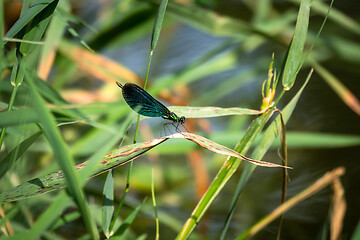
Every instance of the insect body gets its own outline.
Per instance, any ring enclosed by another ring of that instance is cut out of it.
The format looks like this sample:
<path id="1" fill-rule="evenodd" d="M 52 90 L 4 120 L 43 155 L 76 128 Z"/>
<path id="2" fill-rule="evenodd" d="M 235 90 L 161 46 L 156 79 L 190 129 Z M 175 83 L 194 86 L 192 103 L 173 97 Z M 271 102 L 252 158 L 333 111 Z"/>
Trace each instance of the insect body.
<path id="1" fill-rule="evenodd" d="M 135 111 L 142 115 L 149 117 L 161 117 L 172 121 L 179 124 L 179 123 L 184 124 L 185 122 L 185 116 L 178 117 L 174 112 L 172 112 L 165 106 L 160 102 L 154 98 L 148 93 L 143 89 L 137 85 L 132 83 L 127 83 L 123 85 L 118 82 L 115 83 L 122 89 L 122 93 L 125 100 L 130 107 Z"/>

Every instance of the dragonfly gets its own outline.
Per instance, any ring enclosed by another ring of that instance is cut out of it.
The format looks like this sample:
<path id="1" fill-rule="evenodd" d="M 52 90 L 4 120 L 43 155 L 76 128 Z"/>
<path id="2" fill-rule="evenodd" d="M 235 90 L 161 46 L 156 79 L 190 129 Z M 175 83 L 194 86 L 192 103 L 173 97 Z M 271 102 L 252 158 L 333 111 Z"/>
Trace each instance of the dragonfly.
<path id="1" fill-rule="evenodd" d="M 185 123 L 185 117 L 183 116 L 180 117 L 173 112 L 172 112 L 164 105 L 153 97 L 141 87 L 135 84 L 131 83 L 127 83 L 123 85 L 118 82 L 115 83 L 122 89 L 122 93 L 124 98 L 126 102 L 133 110 L 141 115 L 149 117 L 161 117 L 168 120 L 171 120 L 173 124 L 178 131 L 178 126 Z M 177 124 L 176 127 L 174 124 Z"/>

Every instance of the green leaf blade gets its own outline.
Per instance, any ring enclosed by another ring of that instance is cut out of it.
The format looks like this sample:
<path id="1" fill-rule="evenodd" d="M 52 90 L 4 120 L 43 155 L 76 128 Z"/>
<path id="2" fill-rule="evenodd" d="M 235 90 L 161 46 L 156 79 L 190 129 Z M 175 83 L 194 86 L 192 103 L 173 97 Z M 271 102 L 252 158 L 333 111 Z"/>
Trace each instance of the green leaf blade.
<path id="1" fill-rule="evenodd" d="M 303 60 L 303 51 L 306 40 L 309 21 L 310 8 L 310 4 L 309 0 L 302 0 L 301 2 L 298 16 L 294 35 L 290 45 L 288 54 L 284 69 L 283 77 L 282 80 L 283 86 L 286 91 L 290 89 L 293 85 L 295 81 L 300 66 Z"/>

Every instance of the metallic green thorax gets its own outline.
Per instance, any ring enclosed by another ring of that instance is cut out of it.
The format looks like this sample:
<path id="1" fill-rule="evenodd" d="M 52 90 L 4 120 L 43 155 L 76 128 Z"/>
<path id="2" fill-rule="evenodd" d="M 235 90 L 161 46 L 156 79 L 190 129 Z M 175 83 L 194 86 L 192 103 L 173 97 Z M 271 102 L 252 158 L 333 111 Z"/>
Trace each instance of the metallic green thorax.
<path id="1" fill-rule="evenodd" d="M 168 119 L 173 121 L 183 123 L 181 124 L 185 123 L 185 118 L 184 116 L 180 117 L 179 117 L 173 112 L 171 112 L 170 115 L 166 116 L 163 116 L 163 118 Z"/>

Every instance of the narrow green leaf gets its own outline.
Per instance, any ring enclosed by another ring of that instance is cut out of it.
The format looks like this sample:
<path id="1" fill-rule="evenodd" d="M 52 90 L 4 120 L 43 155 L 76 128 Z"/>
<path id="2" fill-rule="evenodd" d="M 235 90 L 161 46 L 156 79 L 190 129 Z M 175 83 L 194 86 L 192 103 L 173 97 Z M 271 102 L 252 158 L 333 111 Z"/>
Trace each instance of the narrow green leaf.
<path id="1" fill-rule="evenodd" d="M 262 111 L 243 108 L 231 108 L 209 107 L 191 107 L 183 106 L 185 107 L 177 106 L 172 106 L 168 108 L 175 113 L 180 116 L 184 116 L 187 118 L 205 118 L 216 117 L 234 115 L 259 115 L 265 112 L 268 109 L 266 109 Z"/>
<path id="2" fill-rule="evenodd" d="M 25 61 L 21 54 L 18 54 L 18 50 L 16 50 L 17 52 L 14 65 L 12 69 L 11 77 L 10 79 L 11 83 L 14 87 L 13 91 L 13 95 L 15 93 L 16 94 L 17 89 L 22 83 L 24 76 L 23 71 L 20 71 L 20 70 L 24 64 Z M 14 95 L 14 99 L 15 97 L 17 95 Z M 11 105 L 10 103 L 9 106 Z"/>
<path id="3" fill-rule="evenodd" d="M 151 56 L 153 52 L 154 51 L 159 38 L 163 22 L 166 10 L 167 4 L 168 4 L 168 0 L 162 0 L 161 4 L 160 4 L 156 18 L 153 29 L 151 41 Z"/>
<path id="4" fill-rule="evenodd" d="M 75 221 L 75 220 L 80 218 L 81 216 L 79 212 L 67 212 L 67 213 L 62 215 L 61 218 L 59 218 L 51 225 L 50 230 L 54 230 L 70 222 Z"/>
<path id="5" fill-rule="evenodd" d="M 93 238 L 98 239 L 98 234 L 95 223 L 90 213 L 87 203 L 85 199 L 84 193 L 81 187 L 81 182 L 78 175 L 73 167 L 74 165 L 74 161 L 70 155 L 69 150 L 64 141 L 61 135 L 59 130 L 56 126 L 56 123 L 54 118 L 50 112 L 46 107 L 45 102 L 37 91 L 32 78 L 28 72 L 24 72 L 26 76 L 27 82 L 30 88 L 32 95 L 34 108 L 40 119 L 39 119 L 44 133 L 50 145 L 53 150 L 54 155 L 57 162 L 62 169 L 67 182 L 69 186 L 70 191 L 82 214 L 82 217 L 87 228 L 89 232 Z M 21 69 L 24 71 L 25 68 Z"/>
<path id="6" fill-rule="evenodd" d="M 44 176 L 33 179 L 18 186 L 14 188 L 9 191 L 0 194 L 0 203 L 5 202 L 16 201 L 34 196 L 63 188 L 67 186 L 64 177 L 64 173 L 61 171 L 57 171 Z M 94 176 L 126 163 L 136 158 L 167 139 L 162 138 L 156 139 L 143 143 L 134 144 L 120 148 L 111 152 L 100 161 L 96 161 L 97 164 L 96 168 L 91 168 L 90 176 Z M 77 171 L 82 170 L 89 162 L 85 162 L 78 165 L 74 169 Z M 90 161 L 92 165 L 95 161 Z"/>
<path id="7" fill-rule="evenodd" d="M 11 151 L 7 154 L 7 155 L 0 163 L 0 179 L 4 176 L 6 172 L 10 169 L 23 154 L 38 138 L 42 133 L 43 132 L 37 132 L 26 139 L 17 146 Z"/>
<path id="8" fill-rule="evenodd" d="M 6 215 L 1 217 L 3 218 L 0 219 L 0 228 L 3 228 L 5 225 L 7 223 L 12 219 L 19 210 L 19 206 L 17 205 L 13 207 L 10 210 L 4 214 Z"/>
<path id="9" fill-rule="evenodd" d="M 77 25 L 83 25 L 87 28 L 92 32 L 97 34 L 99 33 L 97 29 L 91 25 L 89 24 L 83 19 L 82 18 L 75 15 L 71 12 L 70 11 L 69 6 L 70 8 L 69 3 L 67 3 L 59 7 L 61 8 L 57 8 L 55 12 L 59 14 L 61 14 L 62 18 L 67 22 L 69 22 L 73 23 Z M 61 1 L 60 3 L 62 3 Z"/>
<path id="10" fill-rule="evenodd" d="M 62 37 L 64 33 L 65 29 L 65 24 L 60 20 L 58 15 L 55 14 L 52 19 L 49 25 L 45 34 L 44 40 L 46 44 L 42 48 L 40 59 L 38 66 L 39 66 L 38 74 L 40 78 L 47 79 L 50 72 L 52 66 L 54 62 L 56 49 L 57 45 L 62 41 Z M 60 1 L 58 6 L 55 10 L 55 13 L 58 8 L 66 9 L 68 12 L 70 7 L 68 1 Z"/>
<path id="11" fill-rule="evenodd" d="M 360 136 L 358 135 L 343 134 L 339 134 L 311 132 L 287 132 L 287 136 L 288 148 L 308 148 L 312 149 L 327 148 L 332 148 L 349 147 L 360 146 Z M 277 148 L 279 147 L 280 143 L 276 141 L 272 145 L 272 147 Z"/>
<path id="12" fill-rule="evenodd" d="M 207 210 L 218 195 L 222 189 L 240 165 L 242 159 L 240 159 L 233 157 L 228 157 L 228 158 L 221 168 L 210 186 L 197 205 L 179 233 L 176 239 L 188 239 L 190 235 L 193 231 Z M 268 112 L 256 118 L 251 125 L 241 140 L 237 145 L 235 151 L 244 154 L 248 151 L 253 142 L 267 122 L 272 115 L 272 111 L 268 111 Z"/>
<path id="13" fill-rule="evenodd" d="M 250 25 L 244 21 L 216 13 L 210 9 L 201 7 L 196 4 L 183 4 L 173 1 L 168 4 L 168 13 L 180 20 L 191 26 L 195 27 L 212 34 L 222 36 L 234 36 L 241 37 L 249 34 L 252 30 Z"/>
<path id="14" fill-rule="evenodd" d="M 16 34 L 20 32 L 20 30 L 24 28 L 31 20 L 51 3 L 55 0 L 36 0 L 30 7 L 30 8 L 25 11 L 19 19 L 11 28 L 5 35 L 4 37 L 9 38 L 13 38 Z M 3 45 L 7 43 L 7 41 L 3 41 Z"/>
<path id="15" fill-rule="evenodd" d="M 280 116 L 276 117 L 276 121 L 272 122 L 262 137 L 260 142 L 254 151 L 253 156 L 252 154 L 253 157 L 262 158 L 271 146 L 273 142 L 277 136 L 278 130 L 277 122 L 280 122 Z M 285 123 L 287 122 L 292 114 L 301 95 L 312 75 L 313 71 L 311 70 L 305 82 L 301 88 L 293 98 L 286 106 L 282 111 Z"/>
<path id="16" fill-rule="evenodd" d="M 71 27 L 63 17 L 61 13 L 58 10 L 57 15 L 62 22 L 66 27 L 68 31 L 74 38 L 78 39 L 81 44 L 87 49 L 91 52 L 93 53 L 95 52 L 81 37 L 73 27 Z"/>
<path id="17" fill-rule="evenodd" d="M 300 6 L 294 35 L 290 45 L 289 50 L 284 69 L 282 81 L 284 89 L 287 91 L 292 87 L 295 81 L 299 68 L 302 63 L 303 59 L 303 51 L 306 40 L 309 20 L 310 8 L 310 4 L 309 0 L 302 0 Z"/>
<path id="18" fill-rule="evenodd" d="M 148 238 L 147 233 L 146 235 L 145 233 L 141 235 L 137 238 L 135 239 L 138 240 L 146 240 Z"/>
<path id="19" fill-rule="evenodd" d="M 355 33 L 359 35 L 360 33 L 360 26 L 359 22 L 350 17 L 352 15 L 348 15 L 339 9 L 334 8 L 331 10 L 331 14 L 329 17 L 333 22 L 337 23 L 339 27 L 344 28 Z M 328 7 L 328 2 L 317 1 L 313 1 L 313 3 L 311 6 L 314 11 L 315 12 L 319 13 L 325 16 L 328 14 L 328 10 L 329 6 Z"/>
<path id="20" fill-rule="evenodd" d="M 0 39 L 0 76 L 2 76 L 2 72 L 5 67 L 6 63 L 6 60 L 4 56 L 4 46 L 2 37 Z M 4 29 L 4 4 L 2 0 L 0 2 L 0 29 Z M 0 35 L 2 36 L 3 33 Z"/>
<path id="21" fill-rule="evenodd" d="M 112 219 L 114 212 L 114 185 L 113 172 L 111 169 L 108 173 L 105 183 L 103 193 L 102 217 L 102 228 L 104 233 L 107 238 L 110 238 L 110 234 L 109 230 Z"/>
<path id="22" fill-rule="evenodd" d="M 246 184 L 255 168 L 256 167 L 252 165 L 246 164 L 243 172 L 237 186 L 229 209 L 228 216 L 225 222 L 223 230 L 221 235 L 221 239 L 224 239 L 232 217 L 234 209 L 241 193 L 245 185 Z M 280 122 L 280 116 L 278 116 L 275 121 L 273 121 L 262 136 L 260 142 L 255 149 L 252 156 L 258 158 L 256 159 L 261 159 L 265 154 L 271 146 L 277 136 L 278 132 L 278 127 L 277 122 Z M 300 97 L 312 74 L 312 70 L 308 76 L 308 77 L 302 87 L 290 102 L 286 106 L 282 111 L 285 123 L 288 121 Z"/>
<path id="23" fill-rule="evenodd" d="M 36 222 L 32 225 L 30 230 L 19 232 L 12 237 L 11 239 L 37 239 L 58 219 L 66 207 L 68 207 L 71 203 L 70 199 L 69 198 L 66 194 L 67 193 L 63 192 L 57 196 L 53 201 L 51 205 L 37 218 Z"/>
<path id="24" fill-rule="evenodd" d="M 360 102 L 355 95 L 351 91 L 351 90 L 346 87 L 340 80 L 324 67 L 320 64 L 315 61 L 317 60 L 312 60 L 311 62 L 314 67 L 316 71 L 323 79 L 333 90 L 345 104 L 357 114 L 360 115 Z"/>
<path id="25" fill-rule="evenodd" d="M 31 22 L 24 36 L 23 35 L 23 40 L 30 41 L 40 41 L 45 31 L 54 11 L 59 1 L 60 0 L 54 0 L 44 8 L 41 12 L 37 14 Z M 25 56 L 29 54 L 30 52 L 35 46 L 32 44 L 26 43 L 24 42 L 20 44 L 20 46 L 19 51 Z"/>
<path id="26" fill-rule="evenodd" d="M 12 90 L 11 97 L 9 102 L 7 112 L 8 110 L 8 112 L 12 110 L 14 102 L 16 97 L 17 91 L 23 80 L 23 71 L 20 70 L 20 68 L 24 63 L 24 59 L 19 55 L 21 54 L 16 54 L 15 62 L 13 67 L 12 70 L 10 79 L 11 83 L 14 87 Z M 1 129 L 0 138 L 0 148 L 1 148 L 3 143 L 6 131 L 6 127 L 4 127 Z"/>
<path id="27" fill-rule="evenodd" d="M 38 116 L 34 110 L 33 108 L 26 108 L 22 109 L 19 109 L 10 111 L 6 111 L 0 112 L 0 127 L 6 127 L 19 125 L 23 124 L 34 123 L 38 121 Z"/>
<path id="28" fill-rule="evenodd" d="M 356 40 L 346 39 L 341 36 L 333 35 L 329 35 L 331 36 L 326 36 L 326 39 L 328 43 L 331 47 L 336 55 L 336 56 L 340 57 L 337 59 L 340 61 L 344 60 L 348 62 L 352 62 L 355 64 L 359 64 L 360 62 L 360 46 Z M 318 59 L 320 58 L 315 58 Z"/>
<path id="29" fill-rule="evenodd" d="M 267 167 L 283 167 L 283 166 L 269 162 L 253 160 L 237 152 L 198 135 L 182 132 L 159 138 L 156 138 L 146 142 L 125 146 L 111 152 L 100 161 L 95 161 L 93 160 L 89 161 L 92 166 L 94 163 L 98 164 L 94 167 L 92 167 L 84 173 L 82 169 L 87 168 L 88 161 L 77 165 L 74 170 L 78 171 L 81 170 L 80 175 L 89 177 L 98 175 L 108 170 L 127 163 L 135 159 L 139 156 L 169 139 L 177 138 L 190 140 L 200 146 L 216 153 L 244 160 L 256 165 Z M 61 171 L 56 171 L 45 176 L 31 180 L 16 187 L 4 193 L 0 194 L 0 203 L 13 201 L 31 197 L 66 187 L 69 181 L 65 182 L 64 175 L 67 176 Z"/>
<path id="30" fill-rule="evenodd" d="M 115 236 L 121 236 L 125 231 L 131 224 L 135 219 L 141 208 L 145 202 L 146 201 L 146 197 L 141 204 L 137 206 L 134 210 L 124 221 L 117 230 L 114 235 Z"/>
<path id="31" fill-rule="evenodd" d="M 356 227 L 355 228 L 355 229 L 351 237 L 351 240 L 355 240 L 360 239 L 360 220 L 359 220 Z"/>
<path id="32" fill-rule="evenodd" d="M 155 191 L 155 182 L 154 177 L 155 179 L 155 173 L 154 168 L 152 168 L 152 172 L 151 189 L 152 199 L 154 210 L 156 226 L 156 235 L 155 239 L 158 240 L 159 238 L 159 225 L 158 210 L 156 202 Z"/>
<path id="33" fill-rule="evenodd" d="M 254 225 L 235 239 L 240 240 L 251 239 L 258 232 L 266 226 L 267 226 L 273 221 L 290 209 L 304 200 L 309 198 L 312 195 L 320 191 L 324 188 L 339 180 L 345 173 L 345 169 L 342 165 L 326 173 L 320 178 L 309 186 L 298 193 L 276 208 L 269 214 L 261 219 Z M 343 198 L 343 194 L 341 194 L 341 198 Z M 343 201 L 343 199 L 340 200 Z"/>

